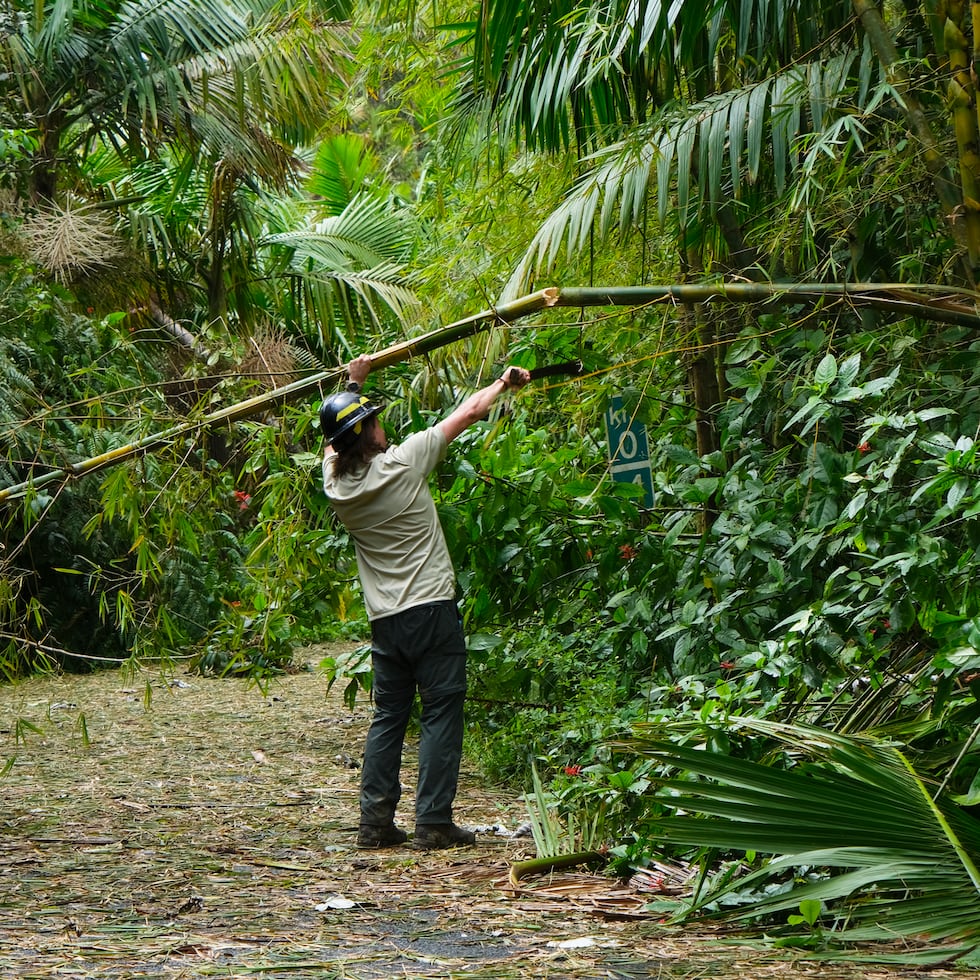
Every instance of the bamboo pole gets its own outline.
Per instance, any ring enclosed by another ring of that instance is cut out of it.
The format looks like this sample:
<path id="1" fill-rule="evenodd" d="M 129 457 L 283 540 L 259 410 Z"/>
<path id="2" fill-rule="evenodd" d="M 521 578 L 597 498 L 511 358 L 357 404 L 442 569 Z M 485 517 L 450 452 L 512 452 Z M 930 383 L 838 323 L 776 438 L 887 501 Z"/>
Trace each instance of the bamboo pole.
<path id="1" fill-rule="evenodd" d="M 954 179 L 942 147 L 935 135 L 928 115 L 918 95 L 906 65 L 902 60 L 876 0 L 852 0 L 852 8 L 884 69 L 888 80 L 894 87 L 901 101 L 910 132 L 918 145 L 918 151 L 930 176 L 951 233 L 958 238 L 959 225 L 964 218 L 964 202 L 962 189 Z M 942 48 L 947 20 L 945 3 L 941 14 L 929 13 L 928 8 L 933 5 L 927 4 L 927 14 L 938 51 Z M 976 271 L 976 256 L 969 254 L 961 260 L 968 283 L 974 284 Z"/>
<path id="2" fill-rule="evenodd" d="M 551 307 L 638 306 L 666 303 L 712 303 L 839 304 L 880 309 L 887 312 L 980 329 L 977 295 L 971 291 L 919 284 L 789 284 L 746 282 L 720 282 L 641 286 L 546 288 L 371 354 L 372 370 L 387 367 Z M 54 483 L 62 483 L 160 448 L 210 426 L 233 423 L 313 393 L 325 383 L 335 382 L 345 367 L 317 373 L 293 383 L 141 439 L 127 445 L 0 490 L 0 507 Z"/>
<path id="3" fill-rule="evenodd" d="M 56 483 L 62 483 L 164 447 L 183 437 L 215 425 L 229 424 L 280 406 L 319 390 L 322 384 L 333 382 L 346 371 L 345 367 L 316 373 L 303 379 L 208 414 L 199 419 L 183 423 L 88 459 L 74 463 L 0 490 L 0 506 Z M 409 359 L 487 330 L 496 325 L 508 323 L 551 305 L 557 289 L 545 289 L 384 349 L 372 355 L 372 369 L 377 369 Z"/>
<path id="4" fill-rule="evenodd" d="M 563 288 L 552 305 L 565 307 L 623 305 L 637 306 L 661 303 L 752 303 L 769 302 L 779 305 L 845 304 L 855 307 L 866 307 L 927 320 L 980 328 L 980 295 L 969 290 L 921 284 L 901 284 L 869 283 L 865 284 L 823 283 L 803 284 L 795 283 L 721 282 L 713 283 L 672 284 L 644 286 Z"/>

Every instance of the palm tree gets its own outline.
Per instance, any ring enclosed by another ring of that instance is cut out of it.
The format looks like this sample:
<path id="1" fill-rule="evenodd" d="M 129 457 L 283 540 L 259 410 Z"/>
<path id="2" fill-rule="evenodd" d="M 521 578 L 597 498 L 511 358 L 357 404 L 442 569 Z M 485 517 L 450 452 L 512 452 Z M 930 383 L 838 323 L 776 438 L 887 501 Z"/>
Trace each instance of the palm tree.
<path id="1" fill-rule="evenodd" d="M 33 152 L 25 156 L 20 187 L 24 197 L 40 210 L 43 225 L 53 229 L 70 214 L 76 221 L 130 208 L 136 223 L 131 236 L 160 274 L 171 268 L 187 281 L 202 285 L 205 322 L 226 321 L 230 303 L 241 306 L 247 299 L 242 269 L 253 246 L 252 202 L 257 193 L 282 192 L 294 185 L 299 163 L 292 147 L 319 134 L 343 90 L 350 63 L 345 0 L 311 0 L 284 8 L 272 0 L 210 0 L 190 5 L 179 0 L 137 0 L 131 3 L 16 3 L 10 13 L 12 29 L 0 37 L 0 59 L 6 70 L 0 92 L 5 114 L 33 137 Z M 163 174 L 173 178 L 168 206 L 171 217 L 188 210 L 181 191 L 202 206 L 192 234 L 183 236 L 184 270 L 171 267 L 172 256 L 158 253 L 164 222 L 155 222 L 156 239 L 148 241 L 139 202 L 147 200 L 133 185 Z M 167 306 L 182 287 L 164 283 L 150 305 Z M 177 310 L 164 314 L 170 323 L 181 315 Z"/>
<path id="2" fill-rule="evenodd" d="M 969 14 L 961 4 L 940 16 L 930 4 L 924 16 L 887 4 L 887 15 L 869 0 L 781 1 L 755 4 L 596 0 L 511 0 L 484 4 L 469 28 L 469 54 L 463 63 L 456 101 L 456 126 L 461 131 L 474 122 L 499 146 L 516 143 L 555 153 L 573 149 L 582 156 L 578 180 L 536 233 L 503 296 L 517 295 L 554 263 L 564 248 L 573 256 L 614 235 L 643 232 L 650 218 L 674 241 L 678 277 L 729 276 L 741 278 L 895 280 L 933 268 L 935 279 L 959 268 L 958 282 L 972 287 L 980 261 L 978 234 L 975 90 L 968 63 Z M 726 391 L 718 360 L 724 349 L 725 329 L 704 308 L 690 307 L 686 313 L 702 347 L 689 360 L 701 455 L 718 449 L 710 418 Z M 935 224 L 947 231 L 940 244 L 924 244 L 921 228 Z M 913 79 L 902 66 L 913 59 L 921 67 Z"/>
<path id="3" fill-rule="evenodd" d="M 56 1 L 43 4 L 13 0 L 5 5 L 9 28 L 0 35 L 0 60 L 5 70 L 0 96 L 6 114 L 35 135 L 37 147 L 24 176 L 30 199 L 56 199 L 62 182 L 88 152 L 103 143 L 129 159 L 144 159 L 163 143 L 172 142 L 227 160 L 231 166 L 276 177 L 285 171 L 282 147 L 262 131 L 269 127 L 273 137 L 289 140 L 318 131 L 329 103 L 323 92 L 339 92 L 349 58 L 338 19 L 348 15 L 344 2 L 309 2 L 286 13 L 272 0 L 211 0 L 190 4 L 174 0 L 97 3 Z"/>
<path id="4" fill-rule="evenodd" d="M 824 158 L 837 162 L 849 151 L 872 151 L 874 136 L 888 136 L 887 124 L 899 114 L 924 152 L 927 173 L 935 182 L 937 202 L 951 212 L 976 199 L 966 149 L 975 139 L 976 120 L 956 119 L 961 156 L 951 163 L 942 155 L 942 132 L 951 122 L 945 114 L 928 117 L 921 94 L 942 96 L 947 72 L 961 63 L 969 25 L 961 9 L 943 36 L 942 25 L 889 7 L 889 21 L 869 0 L 708 5 L 685 2 L 546 3 L 541 0 L 486 4 L 470 27 L 471 52 L 456 99 L 456 123 L 478 121 L 500 143 L 520 141 L 552 153 L 572 148 L 588 154 L 579 183 L 536 238 L 528 259 L 546 264 L 562 235 L 580 249 L 594 220 L 601 235 L 635 226 L 653 195 L 661 221 L 673 214 L 681 232 L 697 229 L 704 256 L 739 262 L 732 270 L 752 271 L 747 258 L 768 260 L 759 272 L 805 272 L 762 248 L 745 249 L 754 238 L 747 230 L 774 217 L 766 197 L 805 205 L 815 166 Z M 911 81 L 901 67 L 914 50 L 930 50 L 936 72 Z M 948 96 L 973 97 L 969 73 L 957 76 Z M 952 187 L 955 170 L 963 172 L 962 187 Z M 527 264 L 514 279 L 527 276 Z"/>
<path id="5" fill-rule="evenodd" d="M 282 191 L 193 164 L 178 147 L 163 147 L 153 159 L 130 168 L 105 150 L 90 157 L 86 173 L 95 186 L 114 199 L 125 201 L 129 225 L 155 276 L 141 303 L 149 322 L 173 335 L 189 350 L 207 358 L 208 352 L 199 337 L 182 324 L 203 325 L 218 321 L 245 339 L 273 332 L 287 338 L 290 354 L 315 370 L 363 344 L 360 333 L 374 326 L 401 322 L 417 305 L 401 270 L 419 235 L 411 212 L 397 204 L 378 177 L 381 168 L 353 134 L 324 139 L 302 165 L 307 173 Z M 220 209 L 215 200 L 216 188 L 226 185 Z"/>

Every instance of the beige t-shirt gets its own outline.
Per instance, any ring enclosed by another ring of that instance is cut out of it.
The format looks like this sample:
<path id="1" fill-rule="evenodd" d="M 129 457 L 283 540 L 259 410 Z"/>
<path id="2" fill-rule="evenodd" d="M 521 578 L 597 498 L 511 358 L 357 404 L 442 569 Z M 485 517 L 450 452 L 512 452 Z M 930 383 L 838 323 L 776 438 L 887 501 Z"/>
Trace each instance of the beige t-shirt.
<path id="1" fill-rule="evenodd" d="M 333 475 L 332 454 L 323 458 L 324 489 L 337 515 L 353 538 L 368 619 L 376 619 L 428 602 L 455 598 L 455 574 L 428 484 L 428 476 L 446 455 L 447 441 L 438 426 L 413 434 L 402 443 L 374 456 L 365 469 L 338 479 Z"/>

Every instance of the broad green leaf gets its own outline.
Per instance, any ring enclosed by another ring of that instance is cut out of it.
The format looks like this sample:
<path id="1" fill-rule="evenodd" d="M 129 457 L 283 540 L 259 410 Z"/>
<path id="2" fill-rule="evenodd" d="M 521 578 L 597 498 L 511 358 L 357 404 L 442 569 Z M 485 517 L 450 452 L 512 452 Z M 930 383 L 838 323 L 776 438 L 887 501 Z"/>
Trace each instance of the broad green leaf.
<path id="1" fill-rule="evenodd" d="M 950 510 L 955 512 L 973 485 L 973 481 L 961 476 L 947 492 L 946 499 L 946 505 Z"/>
<path id="2" fill-rule="evenodd" d="M 860 369 L 861 359 L 860 354 L 855 354 L 846 358 L 837 371 L 837 380 L 840 388 L 847 388 L 853 385 Z"/>
<path id="3" fill-rule="evenodd" d="M 822 392 L 826 392 L 838 376 L 838 367 L 836 359 L 832 354 L 828 353 L 822 358 L 817 367 L 814 376 L 815 386 Z"/>

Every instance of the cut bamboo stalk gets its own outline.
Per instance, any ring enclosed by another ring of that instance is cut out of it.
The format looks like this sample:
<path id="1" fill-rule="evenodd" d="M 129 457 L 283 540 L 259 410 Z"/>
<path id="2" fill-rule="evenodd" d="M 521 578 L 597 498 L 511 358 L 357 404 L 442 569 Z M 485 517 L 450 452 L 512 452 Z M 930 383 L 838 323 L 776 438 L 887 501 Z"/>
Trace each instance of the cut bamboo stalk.
<path id="1" fill-rule="evenodd" d="M 575 853 L 540 857 L 512 863 L 509 872 L 509 879 L 511 886 L 515 889 L 519 889 L 521 880 L 536 875 L 546 874 L 556 870 L 562 870 L 583 865 L 589 865 L 596 866 L 605 863 L 609 858 L 600 851 L 590 850 Z"/>
<path id="2" fill-rule="evenodd" d="M 318 373 L 274 390 L 207 414 L 199 419 L 183 423 L 82 461 L 74 463 L 0 490 L 0 506 L 54 484 L 65 482 L 164 447 L 183 437 L 214 425 L 227 424 L 268 411 L 318 390 L 322 384 L 333 382 L 346 371 L 346 366 Z M 383 349 L 371 356 L 373 370 L 401 362 L 487 330 L 497 325 L 507 323 L 552 305 L 558 291 L 553 288 L 548 288 Z"/>
<path id="3" fill-rule="evenodd" d="M 977 295 L 971 291 L 925 284 L 758 283 L 760 282 L 715 282 L 637 286 L 546 288 L 371 354 L 372 371 L 398 363 L 549 308 L 607 306 L 640 306 L 664 303 L 773 303 L 779 305 L 843 304 L 855 307 L 869 307 L 895 314 L 980 329 Z M 227 424 L 274 409 L 318 390 L 322 384 L 335 382 L 347 368 L 338 368 L 314 374 L 282 387 L 175 426 L 113 450 L 0 489 L 0 507 L 53 484 L 63 483 L 155 450 L 214 425 Z"/>

